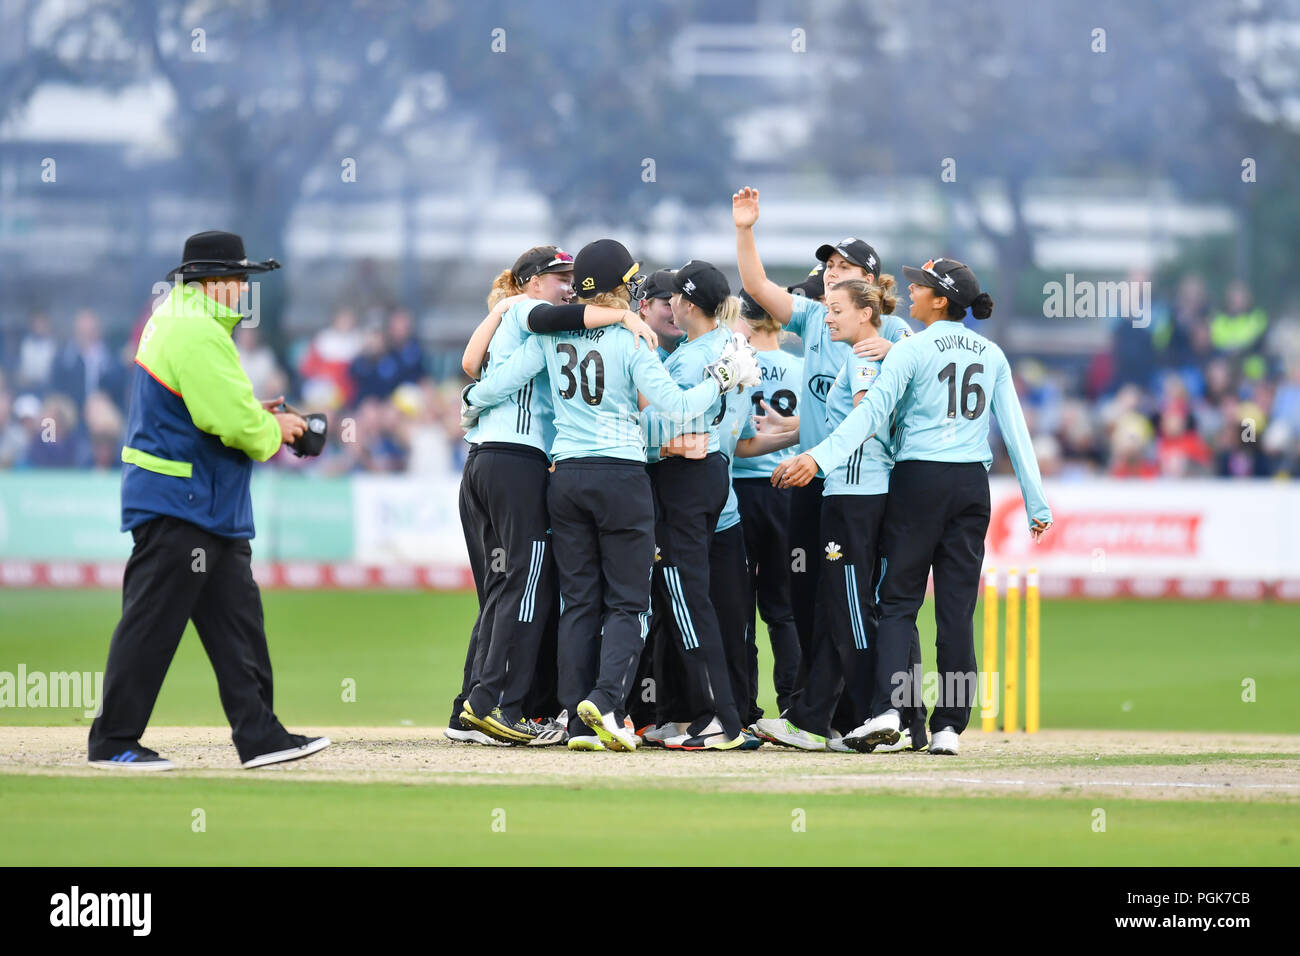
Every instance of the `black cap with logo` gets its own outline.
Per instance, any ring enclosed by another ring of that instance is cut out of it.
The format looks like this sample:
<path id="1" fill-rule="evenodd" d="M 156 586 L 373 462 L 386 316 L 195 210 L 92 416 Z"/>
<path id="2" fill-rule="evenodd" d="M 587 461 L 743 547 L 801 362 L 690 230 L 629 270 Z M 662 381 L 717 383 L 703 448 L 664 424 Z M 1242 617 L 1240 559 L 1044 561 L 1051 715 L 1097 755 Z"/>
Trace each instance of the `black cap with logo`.
<path id="1" fill-rule="evenodd" d="M 650 299 L 669 299 L 674 294 L 675 290 L 673 279 L 674 274 L 672 270 L 658 270 L 648 277 L 642 287 L 643 298 Z"/>
<path id="2" fill-rule="evenodd" d="M 589 298 L 601 293 L 613 291 L 633 278 L 638 273 L 639 265 L 621 243 L 612 239 L 599 239 L 583 247 L 574 259 L 574 292 L 578 297 Z"/>
<path id="3" fill-rule="evenodd" d="M 816 250 L 816 258 L 824 264 L 832 254 L 838 253 L 848 261 L 862 268 L 873 276 L 880 276 L 880 259 L 872 246 L 860 239 L 848 237 L 833 245 L 825 243 Z"/>
<path id="4" fill-rule="evenodd" d="M 724 274 L 709 262 L 701 260 L 691 260 L 677 270 L 673 278 L 675 290 L 708 315 L 712 316 L 730 294 L 730 286 Z"/>
<path id="5" fill-rule="evenodd" d="M 824 263 L 814 267 L 803 281 L 787 287 L 787 291 L 795 295 L 801 296 L 816 300 L 821 298 L 825 293 L 823 275 Z"/>
<path id="6" fill-rule="evenodd" d="M 535 276 L 539 274 L 572 271 L 574 259 L 572 255 L 554 246 L 542 246 L 525 253 L 518 258 L 511 269 L 517 285 L 522 286 Z"/>
<path id="7" fill-rule="evenodd" d="M 919 268 L 904 265 L 902 270 L 905 277 L 909 282 L 934 289 L 938 293 L 963 308 L 969 308 L 981 291 L 979 282 L 971 269 L 963 263 L 952 259 L 936 258 L 927 262 Z"/>

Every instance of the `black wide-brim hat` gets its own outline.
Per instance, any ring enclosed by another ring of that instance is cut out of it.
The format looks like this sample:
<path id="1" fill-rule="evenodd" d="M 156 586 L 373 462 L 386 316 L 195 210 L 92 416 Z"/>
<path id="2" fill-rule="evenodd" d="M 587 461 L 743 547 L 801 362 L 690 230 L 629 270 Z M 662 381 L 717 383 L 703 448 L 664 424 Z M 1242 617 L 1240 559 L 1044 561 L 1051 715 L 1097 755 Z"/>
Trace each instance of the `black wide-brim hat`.
<path id="1" fill-rule="evenodd" d="M 247 258 L 241 236 L 221 231 L 207 231 L 190 236 L 185 242 L 182 264 L 168 272 L 168 279 L 179 278 L 217 277 L 267 272 L 281 267 L 277 260 L 251 261 Z"/>

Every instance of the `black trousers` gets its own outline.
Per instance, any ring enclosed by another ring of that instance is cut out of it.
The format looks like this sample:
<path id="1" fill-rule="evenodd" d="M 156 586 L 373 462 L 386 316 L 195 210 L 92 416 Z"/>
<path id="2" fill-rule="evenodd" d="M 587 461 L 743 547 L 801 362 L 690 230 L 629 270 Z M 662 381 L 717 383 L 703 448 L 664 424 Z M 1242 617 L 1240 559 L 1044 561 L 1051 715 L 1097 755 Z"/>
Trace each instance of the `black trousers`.
<path id="1" fill-rule="evenodd" d="M 817 582 L 821 569 L 821 544 L 820 520 L 823 498 L 824 478 L 814 477 L 807 486 L 791 489 L 789 534 L 790 558 L 790 590 L 791 606 L 802 657 L 805 664 L 810 659 L 813 637 Z"/>
<path id="2" fill-rule="evenodd" d="M 733 699 L 743 726 L 748 726 L 761 717 L 761 712 L 753 713 L 757 708 L 756 665 L 751 679 L 751 656 L 756 661 L 753 637 L 747 618 L 753 609 L 752 603 L 746 606 L 749 578 L 745 543 L 742 526 L 737 524 L 723 531 L 715 531 L 710 548 L 710 598 L 718 618 L 720 632 Z"/>
<path id="3" fill-rule="evenodd" d="M 749 571 L 746 605 L 752 655 L 750 679 L 756 695 L 758 682 L 755 608 L 766 624 L 773 655 L 773 676 L 779 712 L 786 712 L 795 689 L 801 661 L 800 646 L 791 603 L 791 568 L 790 525 L 791 489 L 774 488 L 768 478 L 743 478 L 732 481 L 739 503 Z M 754 721 L 763 715 L 754 698 L 748 704 Z"/>
<path id="4" fill-rule="evenodd" d="M 785 717 L 798 728 L 823 736 L 830 736 L 832 718 L 848 682 L 857 683 L 861 689 L 851 700 L 846 718 L 855 727 L 869 717 L 870 697 L 865 691 L 872 686 L 877 639 L 874 579 L 878 565 L 879 536 L 889 495 L 837 495 L 824 498 L 820 524 L 826 543 L 820 551 L 821 568 L 816 605 L 816 620 L 811 660 L 806 664 L 806 678 L 794 695 Z"/>
<path id="5" fill-rule="evenodd" d="M 569 712 L 569 732 L 574 735 L 591 734 L 576 713 L 577 703 L 589 698 L 603 713 L 623 710 L 642 652 L 649 624 L 650 578 L 654 555 L 654 511 L 650 482 L 642 463 L 608 458 L 587 458 L 558 461 L 546 495 L 551 516 L 562 605 L 558 635 L 558 683 L 560 702 Z"/>
<path id="6" fill-rule="evenodd" d="M 692 705 L 687 691 L 688 679 L 683 650 L 674 619 L 673 599 L 669 591 L 661 554 L 656 560 L 652 584 L 652 612 L 648 647 L 651 658 L 650 672 L 655 700 L 654 723 L 658 725 L 671 721 L 689 724 L 693 718 Z M 655 527 L 662 526 L 658 519 Z"/>
<path id="7" fill-rule="evenodd" d="M 134 547 L 125 569 L 121 618 L 111 639 L 105 673 L 102 712 L 91 725 L 88 748 L 90 759 L 106 759 L 139 744 L 188 621 L 192 620 L 215 672 L 220 697 L 241 761 L 292 746 L 290 736 L 274 714 L 271 663 L 264 628 L 260 592 L 251 572 L 251 548 L 248 540 L 219 537 L 178 518 L 158 517 L 133 529 Z"/>
<path id="8" fill-rule="evenodd" d="M 982 463 L 896 462 L 891 475 L 889 499 L 881 534 L 881 548 L 884 564 L 879 591 L 880 612 L 873 713 L 920 703 L 919 668 L 910 667 L 917 615 L 925 596 L 927 576 L 933 568 L 939 700 L 929 724 L 934 731 L 949 727 L 959 733 L 965 729 L 978 692 L 978 673 L 974 643 L 973 618 L 978 595 L 990 509 L 987 473 Z"/>
<path id="9" fill-rule="evenodd" d="M 710 550 L 718 519 L 726 500 L 729 483 L 728 460 L 716 451 L 699 460 L 667 458 L 651 467 L 658 519 L 655 537 L 678 646 L 686 672 L 685 695 L 692 732 L 700 730 L 716 715 L 729 737 L 739 735 L 741 724 L 728 673 L 722 635 L 710 595 Z"/>
<path id="10" fill-rule="evenodd" d="M 499 705 L 509 721 L 523 717 L 525 698 L 535 677 L 538 654 L 555 603 L 555 569 L 550 543 L 550 524 L 545 493 L 549 477 L 549 460 L 545 454 L 528 446 L 506 443 L 482 443 L 469 452 L 462 477 L 460 495 L 461 521 L 480 602 L 480 610 L 469 656 L 469 689 L 453 703 L 455 717 L 465 696 L 479 715 Z"/>

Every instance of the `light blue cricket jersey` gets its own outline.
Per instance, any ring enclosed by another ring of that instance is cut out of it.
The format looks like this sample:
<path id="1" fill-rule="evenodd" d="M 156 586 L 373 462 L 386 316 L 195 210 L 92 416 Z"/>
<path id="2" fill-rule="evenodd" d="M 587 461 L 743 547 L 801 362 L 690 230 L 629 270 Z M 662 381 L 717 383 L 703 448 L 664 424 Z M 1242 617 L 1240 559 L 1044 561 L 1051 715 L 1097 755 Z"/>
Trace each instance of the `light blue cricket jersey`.
<path id="1" fill-rule="evenodd" d="M 669 420 L 680 422 L 699 416 L 720 401 L 718 386 L 710 375 L 692 389 L 684 390 L 671 379 L 653 351 L 642 344 L 621 324 L 602 328 L 549 334 L 534 334 L 503 364 L 498 366 L 468 393 L 468 402 L 477 407 L 494 407 L 544 369 L 548 374 L 554 411 L 555 441 L 549 450 L 553 459 L 607 457 L 644 462 L 646 449 L 639 421 L 638 390 Z"/>
<path id="2" fill-rule="evenodd" d="M 751 390 L 747 389 L 742 392 L 730 393 L 723 396 L 724 407 L 722 421 L 719 426 L 719 449 L 730 461 L 728 496 L 715 530 L 721 532 L 739 524 L 741 518 L 733 483 L 736 446 L 740 440 L 754 437 L 757 433 L 751 413 L 752 406 L 747 396 Z"/>
<path id="3" fill-rule="evenodd" d="M 763 380 L 759 388 L 746 390 L 744 394 L 751 396 L 751 415 L 762 415 L 761 402 L 765 400 L 775 410 L 784 414 L 798 414 L 799 394 L 802 384 L 803 359 L 781 349 L 756 352 Z M 780 462 L 797 454 L 798 448 L 794 446 L 756 457 L 733 459 L 732 478 L 769 478 Z"/>
<path id="4" fill-rule="evenodd" d="M 466 431 L 466 440 L 475 444 L 482 442 L 510 442 L 538 448 L 544 452 L 548 451 L 555 437 L 552 402 L 547 374 L 544 369 L 534 378 L 526 382 L 499 404 L 483 412 L 475 425 Z M 544 299 L 526 299 L 516 303 L 506 310 L 498 327 L 491 339 L 482 377 L 506 362 L 532 334 L 527 326 L 527 316 L 537 305 L 550 305 Z"/>
<path id="5" fill-rule="evenodd" d="M 982 462 L 988 469 L 993 458 L 988 439 L 991 412 L 997 416 L 1002 436 L 1018 479 L 1029 518 L 1050 522 L 1052 516 L 1043 492 L 1040 473 L 1006 357 L 999 346 L 958 322 L 940 320 L 889 351 L 873 384 L 856 409 L 827 438 L 808 452 L 824 471 L 843 464 L 866 438 L 887 427 L 892 409 L 898 426 L 893 440 L 895 461 Z"/>
<path id="6" fill-rule="evenodd" d="M 690 341 L 682 341 L 663 363 L 663 367 L 674 381 L 682 388 L 690 388 L 708 376 L 705 367 L 717 360 L 731 336 L 730 330 L 720 326 Z M 642 425 L 646 437 L 648 460 L 652 462 L 658 461 L 658 448 L 673 438 L 686 433 L 708 433 L 707 453 L 719 451 L 718 427 L 722 417 L 722 396 L 703 413 L 686 422 L 668 420 L 654 409 L 648 407 L 642 414 Z"/>
<path id="7" fill-rule="evenodd" d="M 868 495 L 887 494 L 893 463 L 887 425 L 860 444 L 843 464 L 826 474 L 823 496 L 838 495 Z M 838 426 L 854 409 L 854 394 L 869 390 L 879 374 L 881 363 L 867 358 L 851 354 L 849 359 L 838 374 L 827 396 L 827 427 L 833 433 Z"/>
<path id="8" fill-rule="evenodd" d="M 800 335 L 804 347 L 803 385 L 800 395 L 800 448 L 807 449 L 822 441 L 828 433 L 825 421 L 825 398 L 837 374 L 853 352 L 848 343 L 832 341 L 825 323 L 827 308 L 815 300 L 795 296 L 787 330 Z M 898 316 L 884 315 L 879 334 L 894 344 L 913 334 L 911 327 Z"/>

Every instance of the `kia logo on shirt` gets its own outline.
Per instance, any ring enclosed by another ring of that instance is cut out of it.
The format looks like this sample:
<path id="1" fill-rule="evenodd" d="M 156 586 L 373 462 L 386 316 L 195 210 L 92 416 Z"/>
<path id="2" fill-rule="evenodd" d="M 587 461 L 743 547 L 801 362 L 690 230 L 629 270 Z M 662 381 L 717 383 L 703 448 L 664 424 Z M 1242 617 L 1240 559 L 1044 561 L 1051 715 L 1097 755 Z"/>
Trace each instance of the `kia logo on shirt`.
<path id="1" fill-rule="evenodd" d="M 811 393 L 819 400 L 824 402 L 829 391 L 834 382 L 834 376 L 821 374 L 813 377 L 808 381 L 808 386 Z"/>

